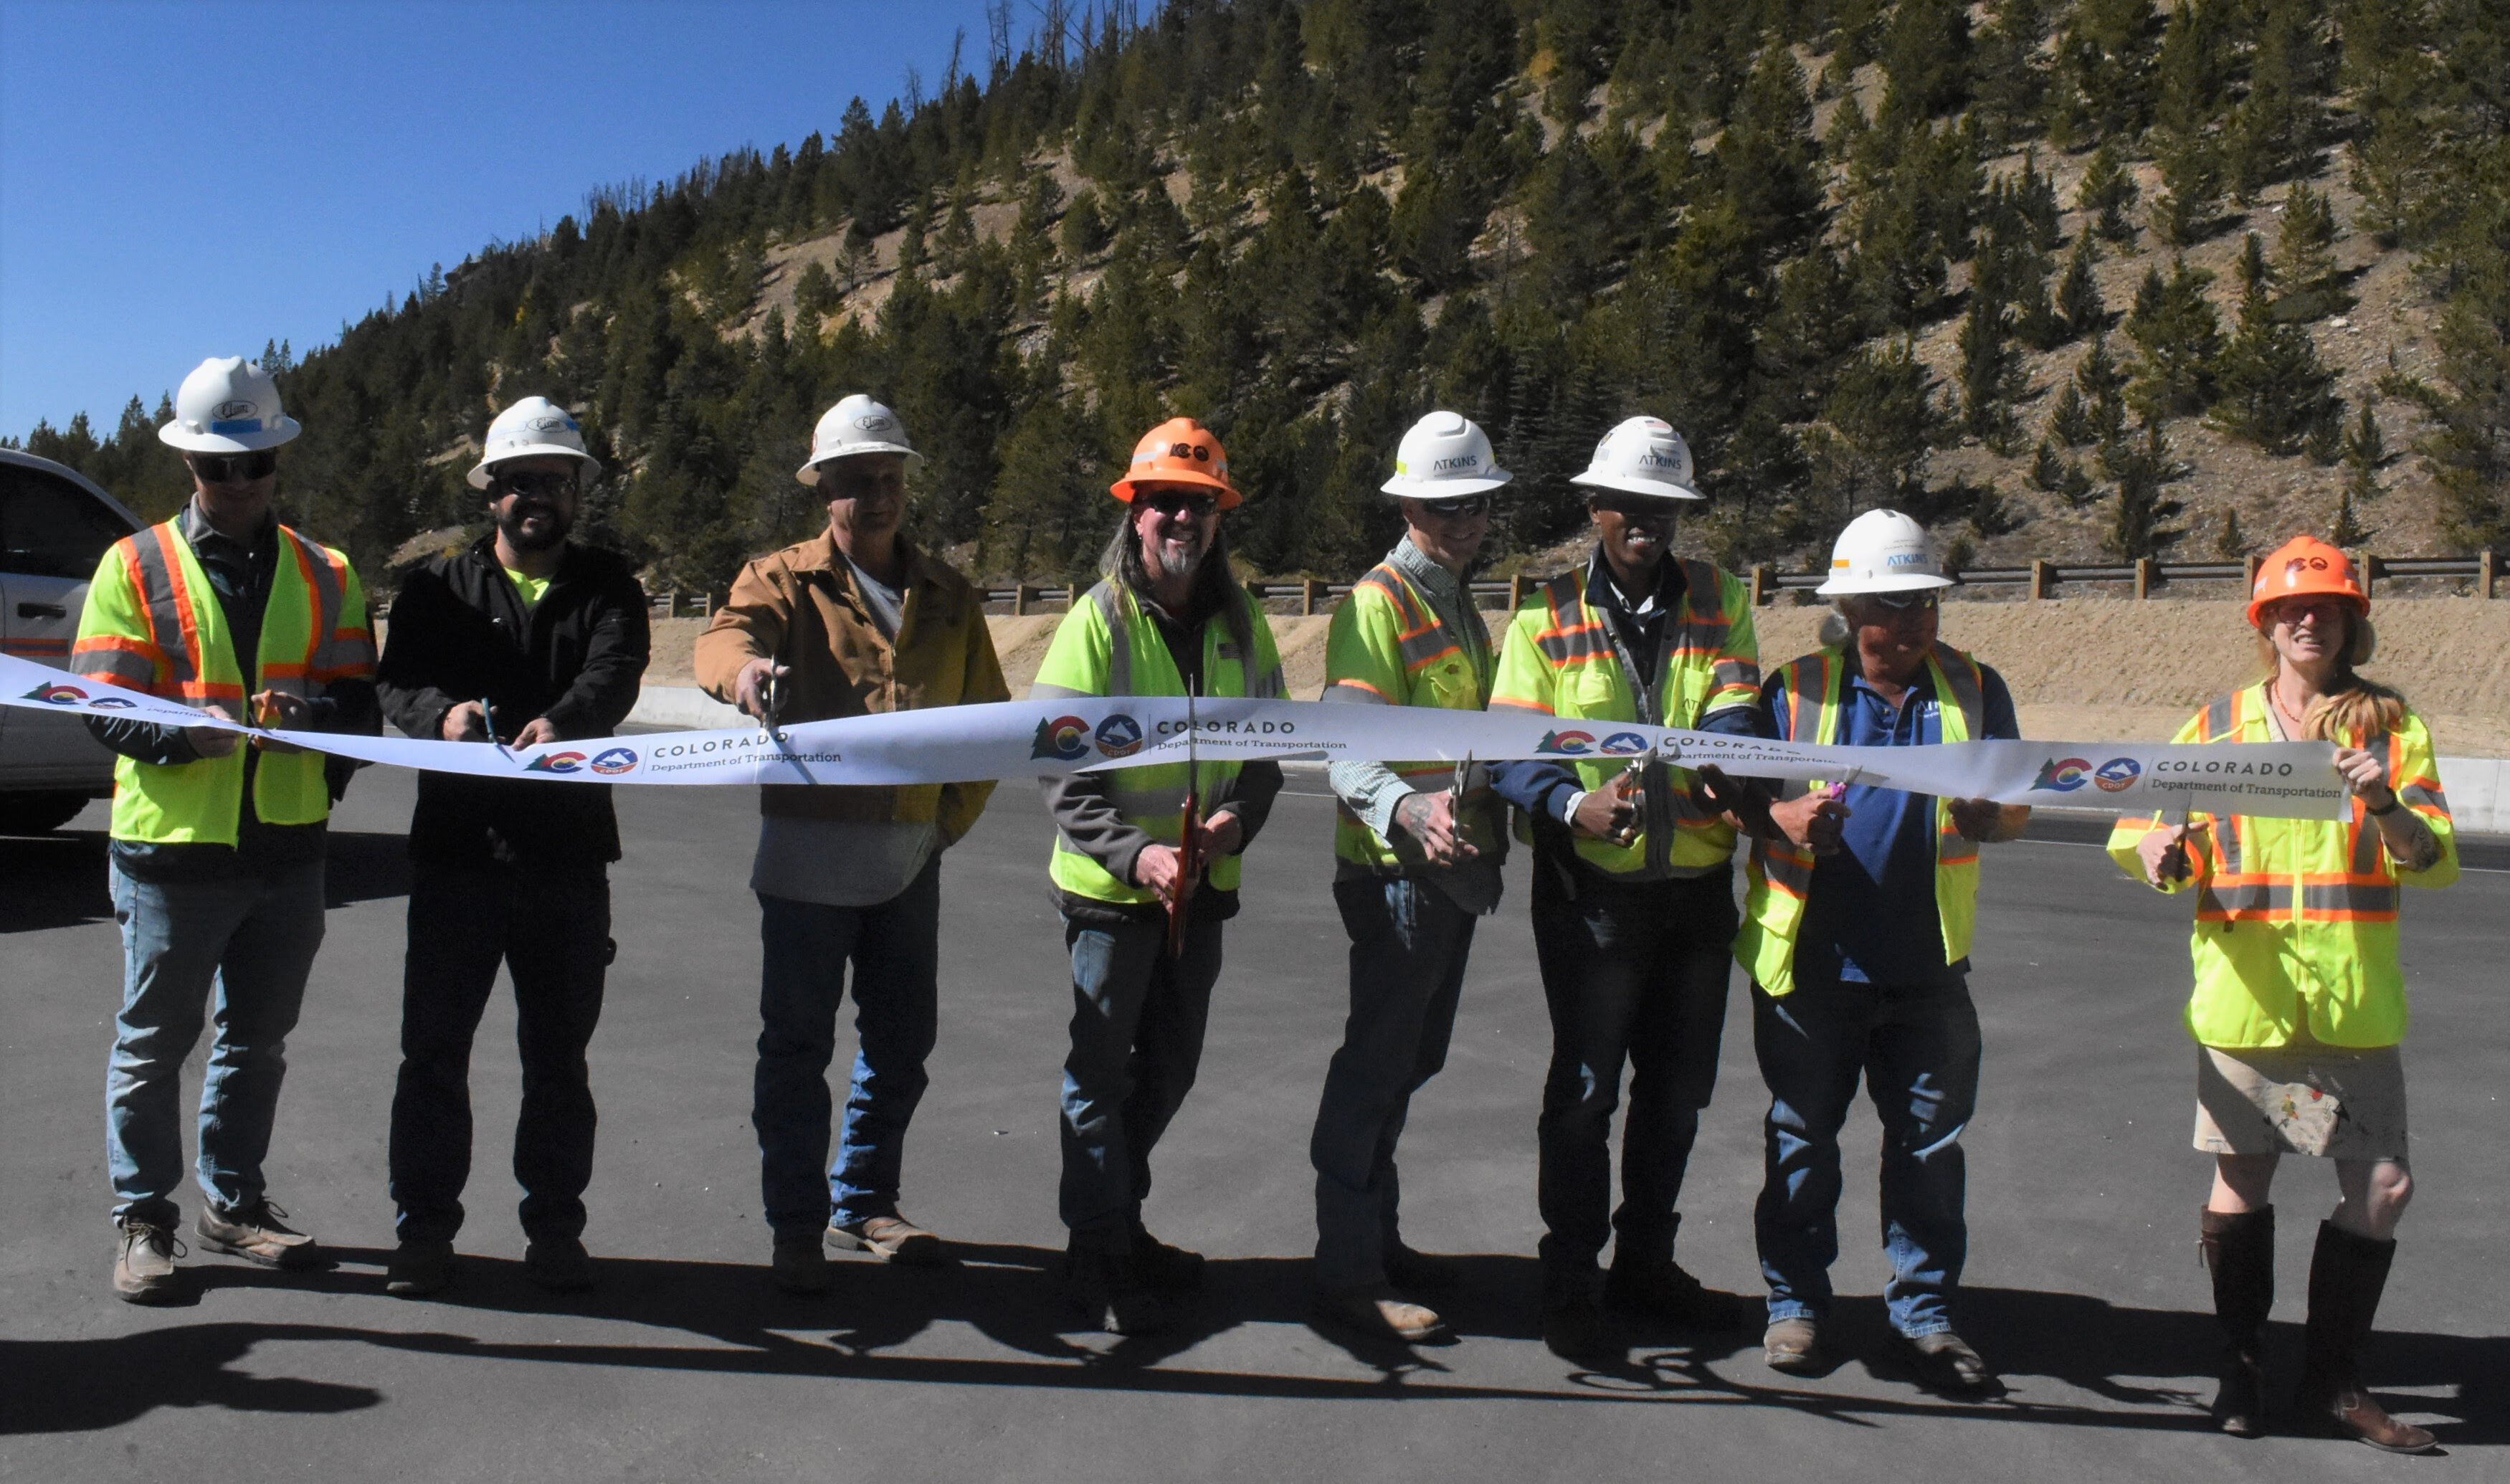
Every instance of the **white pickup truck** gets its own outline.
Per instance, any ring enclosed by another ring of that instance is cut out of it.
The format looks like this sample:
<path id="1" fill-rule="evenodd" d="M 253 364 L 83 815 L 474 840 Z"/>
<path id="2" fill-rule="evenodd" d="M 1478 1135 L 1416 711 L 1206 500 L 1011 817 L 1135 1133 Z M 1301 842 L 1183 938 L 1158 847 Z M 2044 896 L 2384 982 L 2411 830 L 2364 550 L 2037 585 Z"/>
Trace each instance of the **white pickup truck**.
<path id="1" fill-rule="evenodd" d="M 91 577 L 106 550 L 141 524 L 133 514 L 91 481 L 63 465 L 12 449 L 0 449 L 0 652 L 66 669 Z M 113 755 L 90 737 L 78 716 L 0 705 L 0 834 L 31 834 L 54 830 L 111 790 Z"/>

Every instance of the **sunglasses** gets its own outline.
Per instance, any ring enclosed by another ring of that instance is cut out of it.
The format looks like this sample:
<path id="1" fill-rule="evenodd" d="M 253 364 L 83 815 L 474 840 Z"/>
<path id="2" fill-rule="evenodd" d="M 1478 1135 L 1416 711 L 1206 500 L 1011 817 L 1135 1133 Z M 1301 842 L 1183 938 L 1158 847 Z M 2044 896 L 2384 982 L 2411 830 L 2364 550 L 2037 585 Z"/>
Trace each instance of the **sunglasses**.
<path id="1" fill-rule="evenodd" d="M 578 486 L 577 476 L 573 472 L 536 471 L 524 471 L 499 475 L 494 477 L 498 494 L 549 498 L 574 492 Z"/>
<path id="2" fill-rule="evenodd" d="M 1669 502 L 1642 496 L 1616 495 L 1596 495 L 1588 497 L 1590 509 L 1615 513 L 1626 516 L 1660 516 L 1667 519 L 1673 519 L 1677 513 Z"/>
<path id="3" fill-rule="evenodd" d="M 1478 495 L 1420 502 L 1423 509 L 1430 515 L 1448 519 L 1467 519 L 1481 516 L 1489 511 L 1491 502 L 1488 496 Z"/>
<path id="4" fill-rule="evenodd" d="M 211 484 L 259 479 L 274 474 L 279 460 L 275 449 L 264 449 L 239 454 L 205 454 L 191 456 L 190 466 L 202 481 Z"/>
<path id="5" fill-rule="evenodd" d="M 1873 602 L 1895 613 L 1934 611 L 1940 605 L 1940 594 L 1932 590 L 1915 592 L 1894 594 L 1869 594 Z"/>
<path id="6" fill-rule="evenodd" d="M 1212 515 L 1218 508 L 1217 496 L 1170 490 L 1159 490 L 1139 493 L 1133 503 L 1171 516 L 1182 514 L 1198 518 Z"/>

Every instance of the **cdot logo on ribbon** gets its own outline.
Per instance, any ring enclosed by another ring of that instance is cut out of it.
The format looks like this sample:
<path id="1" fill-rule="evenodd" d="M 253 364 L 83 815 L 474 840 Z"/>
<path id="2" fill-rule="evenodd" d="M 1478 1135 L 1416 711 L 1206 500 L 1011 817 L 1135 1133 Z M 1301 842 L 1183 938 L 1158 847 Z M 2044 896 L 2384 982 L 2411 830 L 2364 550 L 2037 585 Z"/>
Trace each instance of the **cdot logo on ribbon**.
<path id="1" fill-rule="evenodd" d="M 1548 731 L 1537 745 L 1539 753 L 1568 755 L 1583 755 L 1595 750 L 1595 738 L 1589 733 L 1578 730 Z"/>
<path id="2" fill-rule="evenodd" d="M 67 705 L 76 704 L 89 700 L 84 691 L 77 687 L 65 684 L 50 683 L 39 685 L 25 693 L 22 699 L 55 705 Z"/>
<path id="3" fill-rule="evenodd" d="M 1145 735 L 1136 719 L 1125 713 L 1115 713 L 1103 719 L 1095 731 L 1095 743 L 1098 751 L 1107 758 L 1122 758 L 1140 750 Z"/>
<path id="4" fill-rule="evenodd" d="M 1622 732 L 1606 737 L 1598 748 L 1604 753 L 1614 755 L 1633 755 L 1646 752 L 1648 744 L 1646 739 L 1634 733 Z"/>
<path id="5" fill-rule="evenodd" d="M 2092 773 L 2092 780 L 2097 787 L 2106 792 L 2120 792 L 2132 786 L 2142 772 L 2141 765 L 2131 758 L 2119 757 L 2105 762 Z"/>
<path id="6" fill-rule="evenodd" d="M 632 771 L 638 762 L 637 755 L 631 748 L 615 747 L 606 750 L 593 757 L 589 764 L 591 771 L 598 775 L 615 777 Z"/>
<path id="7" fill-rule="evenodd" d="M 2069 792 L 2078 790 L 2091 778 L 2092 765 L 2082 757 L 2046 760 L 2031 787 L 2035 790 Z"/>
<path id="8" fill-rule="evenodd" d="M 525 771 L 557 774 L 572 774 L 582 770 L 587 761 L 586 754 L 575 751 L 566 751 L 542 755 L 526 765 Z"/>
<path id="9" fill-rule="evenodd" d="M 1066 715 L 1040 722 L 1033 740 L 1030 754 L 1031 760 L 1052 758 L 1067 761 L 1077 760 L 1086 753 L 1090 729 L 1084 718 Z"/>

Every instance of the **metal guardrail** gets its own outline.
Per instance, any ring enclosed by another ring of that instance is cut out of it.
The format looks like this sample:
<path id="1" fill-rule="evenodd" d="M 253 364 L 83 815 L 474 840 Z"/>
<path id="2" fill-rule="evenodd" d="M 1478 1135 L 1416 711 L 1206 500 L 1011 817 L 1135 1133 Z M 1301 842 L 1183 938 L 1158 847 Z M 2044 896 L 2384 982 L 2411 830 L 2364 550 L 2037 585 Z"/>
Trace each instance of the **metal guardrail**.
<path id="1" fill-rule="evenodd" d="M 2026 589 L 2029 599 L 2045 599 L 2062 585 L 2127 584 L 2137 599 L 2174 582 L 2236 582 L 2252 587 L 2261 558 L 2252 556 L 2240 561 L 2172 562 L 2145 559 L 2127 563 L 2076 564 L 2035 560 L 2025 566 L 1974 568 L 1954 573 L 1959 587 Z M 2491 550 L 2459 557 L 2388 557 L 2358 550 L 2352 555 L 2367 584 L 2405 579 L 2472 579 L 2478 596 L 2489 599 L 2499 594 L 2500 555 Z M 1258 602 L 1297 601 L 1302 615 L 1322 614 L 1353 589 L 1352 582 L 1304 579 L 1249 582 L 1246 586 Z M 1068 606 L 1075 594 L 1069 586 L 1022 585 L 982 589 L 985 604 L 1008 605 L 1015 616 Z M 1746 573 L 1754 603 L 1767 604 L 1780 592 L 1812 590 L 1827 579 L 1824 573 L 1782 572 L 1761 564 Z M 1513 609 L 1542 578 L 1480 579 L 1467 587 L 1483 607 L 1501 600 Z M 651 601 L 656 614 L 672 618 L 693 607 L 698 616 L 708 616 L 723 599 L 718 593 L 657 593 Z"/>

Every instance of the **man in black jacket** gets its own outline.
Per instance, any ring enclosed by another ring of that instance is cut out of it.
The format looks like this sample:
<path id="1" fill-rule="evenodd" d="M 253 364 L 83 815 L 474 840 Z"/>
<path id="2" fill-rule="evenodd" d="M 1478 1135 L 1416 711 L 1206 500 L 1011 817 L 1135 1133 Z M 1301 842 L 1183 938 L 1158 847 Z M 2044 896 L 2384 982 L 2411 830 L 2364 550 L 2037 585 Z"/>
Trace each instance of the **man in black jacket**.
<path id="1" fill-rule="evenodd" d="M 408 842 L 413 856 L 399 1069 L 391 1121 L 389 1166 L 399 1245 L 389 1266 L 387 1291 L 413 1298 L 438 1291 L 451 1277 L 471 1157 L 472 1123 L 467 1079 L 471 1047 L 501 962 L 512 971 L 524 1087 L 513 1147 L 529 1278 L 550 1290 L 589 1288 L 593 1270 L 581 1239 L 597 1120 L 586 1061 L 612 951 L 607 865 L 622 854 L 608 785 L 423 774 Z M 410 737 L 523 745 L 613 734 L 633 705 L 651 647 L 643 590 L 623 557 L 567 541 L 585 479 L 599 476 L 572 417 L 544 399 L 528 398 L 497 417 L 469 482 L 487 491 L 497 529 L 466 551 L 430 561 L 409 575 L 393 606 L 377 683 L 388 718 Z"/>

